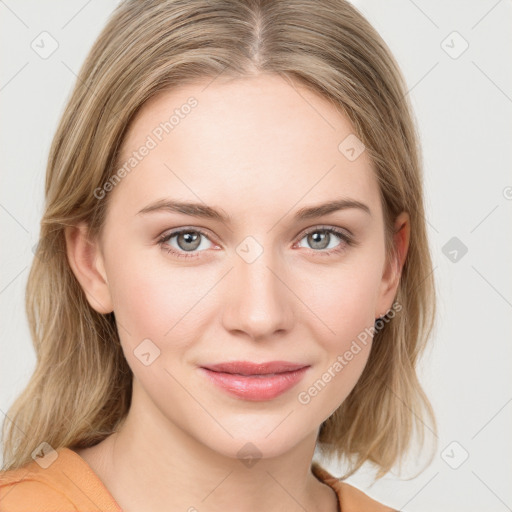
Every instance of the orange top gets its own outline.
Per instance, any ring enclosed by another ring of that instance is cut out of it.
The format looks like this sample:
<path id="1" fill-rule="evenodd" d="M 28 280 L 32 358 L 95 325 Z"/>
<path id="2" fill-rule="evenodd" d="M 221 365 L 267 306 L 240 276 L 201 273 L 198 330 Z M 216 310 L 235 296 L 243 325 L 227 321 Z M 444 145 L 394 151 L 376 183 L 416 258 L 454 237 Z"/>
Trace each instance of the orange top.
<path id="1" fill-rule="evenodd" d="M 0 512 L 123 512 L 97 475 L 82 457 L 69 448 L 62 447 L 56 450 L 57 457 L 50 465 L 42 464 L 35 460 L 18 469 L 0 472 Z M 394 512 L 393 510 L 377 502 L 355 487 L 336 478 L 320 466 L 317 462 L 313 462 L 311 467 L 313 473 L 319 480 L 333 488 L 337 494 L 341 512 Z"/>

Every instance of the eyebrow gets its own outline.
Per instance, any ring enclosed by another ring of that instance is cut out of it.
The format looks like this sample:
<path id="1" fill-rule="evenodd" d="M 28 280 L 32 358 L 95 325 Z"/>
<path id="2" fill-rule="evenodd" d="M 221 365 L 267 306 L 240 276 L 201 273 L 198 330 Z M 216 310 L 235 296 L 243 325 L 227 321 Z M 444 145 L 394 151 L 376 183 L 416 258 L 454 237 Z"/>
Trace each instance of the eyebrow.
<path id="1" fill-rule="evenodd" d="M 160 211 L 166 211 L 180 213 L 195 217 L 216 220 L 227 224 L 231 223 L 231 217 L 225 213 L 219 210 L 201 203 L 183 202 L 162 199 L 145 207 L 139 211 L 137 215 Z M 351 209 L 359 209 L 371 216 L 371 210 L 367 205 L 357 200 L 351 199 L 338 199 L 323 203 L 301 208 L 294 214 L 294 220 L 297 221 L 320 217 L 340 210 Z"/>

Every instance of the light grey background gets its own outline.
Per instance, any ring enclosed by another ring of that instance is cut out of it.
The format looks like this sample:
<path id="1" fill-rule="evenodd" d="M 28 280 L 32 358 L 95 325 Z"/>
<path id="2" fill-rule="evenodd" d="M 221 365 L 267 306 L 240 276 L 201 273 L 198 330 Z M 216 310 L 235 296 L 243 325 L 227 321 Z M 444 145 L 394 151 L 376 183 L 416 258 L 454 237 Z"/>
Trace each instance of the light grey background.
<path id="1" fill-rule="evenodd" d="M 508 0 L 462 1 L 362 0 L 354 1 L 389 44 L 405 74 L 421 132 L 424 154 L 427 216 L 439 299 L 438 325 L 422 364 L 421 380 L 435 408 L 439 424 L 439 449 L 433 462 L 416 479 L 399 479 L 396 471 L 369 487 L 371 473 L 367 467 L 348 480 L 381 502 L 409 512 L 501 511 L 512 510 L 512 433 L 511 339 L 512 285 L 511 281 L 512 241 L 510 226 L 512 207 L 512 176 L 511 170 L 512 115 L 512 2 Z M 50 142 L 82 62 L 117 2 L 113 0 L 65 1 L 0 1 L 0 98 L 1 118 L 0 131 L 2 183 L 0 189 L 1 263 L 0 286 L 1 329 L 0 384 L 0 421 L 28 380 L 36 362 L 24 311 L 24 291 L 42 212 L 45 168 Z M 55 53 L 44 59 L 30 47 L 45 30 L 59 43 Z M 404 477 L 410 477 L 424 465 L 410 458 Z M 326 466 L 335 474 L 341 474 L 340 468 Z M 462 256 L 461 243 L 468 249 Z"/>

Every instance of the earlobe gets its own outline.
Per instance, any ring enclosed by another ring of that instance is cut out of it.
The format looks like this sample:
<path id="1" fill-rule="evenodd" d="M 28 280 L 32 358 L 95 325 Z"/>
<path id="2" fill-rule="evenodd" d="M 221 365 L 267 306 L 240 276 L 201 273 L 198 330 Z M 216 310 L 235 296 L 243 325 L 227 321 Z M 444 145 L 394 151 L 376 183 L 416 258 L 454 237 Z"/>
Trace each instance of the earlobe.
<path id="1" fill-rule="evenodd" d="M 410 220 L 408 212 L 401 212 L 395 220 L 393 241 L 394 245 L 393 257 L 387 264 L 382 277 L 381 287 L 381 291 L 377 306 L 376 317 L 384 316 L 390 308 L 394 299 L 399 284 L 402 271 L 406 258 L 409 246 L 410 234 Z"/>
<path id="2" fill-rule="evenodd" d="M 84 292 L 89 303 L 93 309 L 102 314 L 106 314 L 113 311 L 113 306 L 103 259 L 98 242 L 88 238 L 88 229 L 85 222 L 81 222 L 75 226 L 70 226 L 65 229 L 66 247 L 68 261 L 73 272 L 80 284 Z"/>

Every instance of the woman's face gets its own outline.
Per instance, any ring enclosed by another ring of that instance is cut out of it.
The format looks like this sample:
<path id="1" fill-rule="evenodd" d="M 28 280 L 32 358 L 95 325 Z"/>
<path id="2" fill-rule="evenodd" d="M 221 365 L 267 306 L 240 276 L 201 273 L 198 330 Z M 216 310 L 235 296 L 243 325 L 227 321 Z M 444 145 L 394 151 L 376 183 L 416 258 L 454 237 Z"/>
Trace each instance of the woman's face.
<path id="1" fill-rule="evenodd" d="M 115 313 L 123 349 L 141 392 L 136 399 L 146 401 L 148 408 L 210 449 L 234 457 L 247 442 L 266 458 L 280 454 L 313 434 L 346 398 L 363 371 L 372 344 L 368 333 L 376 318 L 391 308 L 397 285 L 385 261 L 384 226 L 378 188 L 366 150 L 357 145 L 351 125 L 328 101 L 277 76 L 261 75 L 255 78 L 225 82 L 208 80 L 160 94 L 143 106 L 127 134 L 118 166 L 120 181 L 97 192 L 99 200 L 110 201 L 96 264 L 105 281 L 106 306 Z M 261 362 L 284 361 L 306 368 L 290 377 L 232 376 L 203 369 L 208 366 L 232 361 Z M 364 205 L 315 212 L 310 208 L 337 201 L 354 201 Z M 164 207 L 165 203 L 194 204 L 198 206 Z M 185 234 L 172 235 L 185 227 Z"/>

